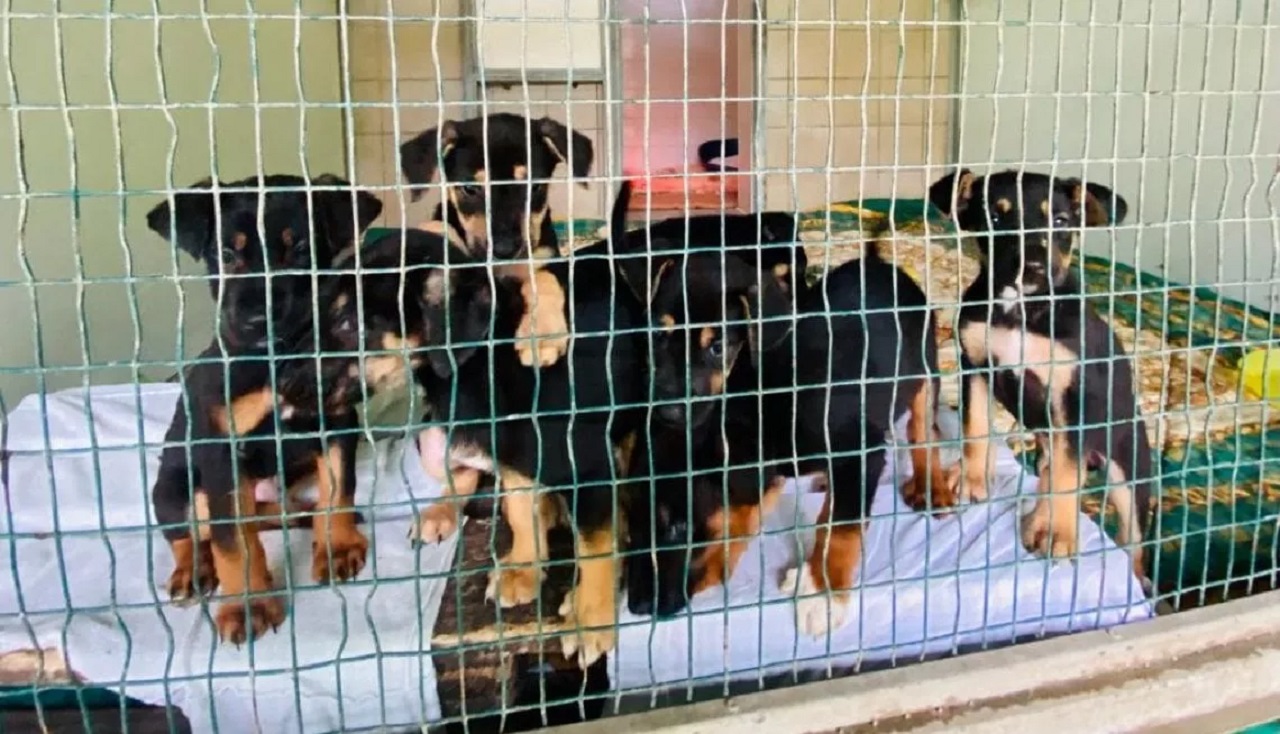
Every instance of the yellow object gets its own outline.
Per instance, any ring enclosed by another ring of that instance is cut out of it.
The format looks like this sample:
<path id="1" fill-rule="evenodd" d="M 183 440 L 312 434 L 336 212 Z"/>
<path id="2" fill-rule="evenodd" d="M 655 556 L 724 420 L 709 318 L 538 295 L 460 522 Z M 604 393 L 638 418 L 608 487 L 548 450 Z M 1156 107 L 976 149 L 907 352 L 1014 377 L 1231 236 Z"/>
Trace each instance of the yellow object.
<path id="1" fill-rule="evenodd" d="M 1246 394 L 1255 399 L 1265 399 L 1280 402 L 1280 348 L 1257 348 L 1246 354 L 1240 365 L 1241 384 Z"/>

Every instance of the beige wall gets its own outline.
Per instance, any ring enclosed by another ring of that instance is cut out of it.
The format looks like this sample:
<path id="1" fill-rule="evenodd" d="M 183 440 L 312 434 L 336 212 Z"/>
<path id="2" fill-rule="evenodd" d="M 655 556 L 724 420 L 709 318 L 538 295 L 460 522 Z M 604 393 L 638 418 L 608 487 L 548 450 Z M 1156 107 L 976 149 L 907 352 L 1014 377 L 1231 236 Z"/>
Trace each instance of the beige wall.
<path id="1" fill-rule="evenodd" d="M 838 16 L 829 17 L 830 0 L 769 0 L 766 4 L 766 73 L 764 206 L 771 208 L 804 208 L 860 195 L 922 197 L 926 183 L 948 159 L 954 32 L 936 26 L 933 1 L 895 3 L 836 2 Z M 350 0 L 351 13 L 379 17 L 350 22 L 354 64 L 353 98 L 360 107 L 356 114 L 356 159 L 360 183 L 393 188 L 398 182 L 396 143 L 449 117 L 461 116 L 464 37 L 461 0 L 397 1 L 390 19 L 384 0 Z M 560 84 L 489 91 L 492 110 L 522 111 L 528 99 L 533 113 L 566 117 L 566 99 L 571 99 L 575 125 L 596 141 L 598 162 L 612 149 L 605 137 L 605 96 L 601 85 L 583 84 L 570 92 Z M 551 204 L 556 216 L 602 217 L 608 200 L 597 183 L 590 194 L 564 185 L 555 188 Z M 386 190 L 387 224 L 398 225 L 403 203 L 410 224 L 427 216 L 436 196 L 405 205 L 398 191 Z M 864 95 L 899 95 L 896 108 L 893 100 L 860 99 Z M 952 3 L 938 2 L 943 20 Z M 904 25 L 884 23 L 904 17 Z M 876 6 L 869 17 L 865 6 Z"/>
<path id="2" fill-rule="evenodd" d="M 141 370 L 143 378 L 166 379 L 181 354 L 191 355 L 208 344 L 213 318 L 207 286 L 201 282 L 177 283 L 173 250 L 145 227 L 145 213 L 162 198 L 155 191 L 186 185 L 210 174 L 213 163 L 222 177 L 242 177 L 256 172 L 344 171 L 342 115 L 336 107 L 303 110 L 301 102 L 340 102 L 336 20 L 303 20 L 296 58 L 294 20 L 257 20 L 257 74 L 250 55 L 248 20 L 210 17 L 207 34 L 200 19 L 164 18 L 157 33 L 152 0 L 118 0 L 109 6 L 117 13 L 143 16 L 54 20 L 50 0 L 15 0 L 12 11 L 45 14 L 37 19 L 11 19 L 12 54 L 3 61 L 16 79 L 16 91 L 0 81 L 0 100 L 7 108 L 0 121 L 0 226 L 8 244 L 0 255 L 0 364 L 8 371 L 0 375 L 0 392 L 8 408 L 41 385 L 36 364 L 43 365 L 46 390 L 93 382 L 130 382 L 138 362 L 168 362 Z M 162 14 L 243 14 L 246 4 L 240 0 L 160 0 Z M 107 5 L 97 0 L 63 0 L 62 13 L 101 13 Z M 260 13 L 295 13 L 295 0 L 260 0 L 252 5 Z M 333 13 L 334 1 L 303 0 L 304 14 Z M 183 275 L 200 272 L 185 255 L 176 264 Z M 280 105 L 266 110 L 252 107 L 255 83 L 259 101 Z M 210 101 L 227 106 L 212 113 L 200 106 Z M 61 32 L 62 82 L 56 42 Z M 14 103 L 30 107 L 8 115 Z"/>

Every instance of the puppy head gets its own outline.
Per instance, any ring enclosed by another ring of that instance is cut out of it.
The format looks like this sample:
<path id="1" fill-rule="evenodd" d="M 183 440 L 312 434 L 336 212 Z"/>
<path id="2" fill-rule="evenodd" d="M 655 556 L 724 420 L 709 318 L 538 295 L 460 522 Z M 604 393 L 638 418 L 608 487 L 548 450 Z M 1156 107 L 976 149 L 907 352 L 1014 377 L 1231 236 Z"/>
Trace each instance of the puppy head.
<path id="1" fill-rule="evenodd" d="M 426 131 L 401 146 L 401 167 L 406 180 L 415 186 L 411 196 L 414 201 L 421 197 L 421 186 L 431 182 L 439 171 L 445 185 L 445 197 L 452 220 L 462 229 L 468 251 L 478 258 L 491 252 L 496 259 L 509 259 L 538 248 L 543 221 L 549 216 L 547 182 L 561 163 L 572 163 L 572 175 L 579 179 L 589 175 L 595 153 L 591 141 L 580 133 L 570 133 L 564 125 L 550 118 L 531 120 L 517 115 L 501 113 L 482 118 L 448 122 Z"/>
<path id="2" fill-rule="evenodd" d="M 252 177 L 220 185 L 215 195 L 211 178 L 194 183 L 189 190 L 175 194 L 173 200 L 158 203 L 147 215 L 148 227 L 180 250 L 205 263 L 213 296 L 218 298 L 222 262 L 246 272 L 261 272 L 262 264 L 291 262 L 298 267 L 326 267 L 341 250 L 348 248 L 381 212 L 382 203 L 368 192 L 351 192 L 349 182 L 327 174 L 316 177 L 310 184 L 315 187 L 308 206 L 305 178 L 291 175 Z M 257 228 L 257 212 L 261 206 L 264 216 L 266 241 L 274 246 L 266 252 L 262 248 L 263 240 Z M 295 245 L 285 245 L 286 238 Z"/>
<path id="3" fill-rule="evenodd" d="M 791 313 L 793 306 L 785 267 L 762 272 L 735 258 L 718 253 L 696 252 L 685 257 L 656 257 L 648 268 L 641 258 L 627 258 L 622 265 L 623 278 L 649 307 L 653 353 L 654 398 L 661 404 L 654 413 L 658 420 L 673 427 L 700 426 L 712 412 L 732 370 L 745 351 L 754 366 L 761 352 L 777 346 L 790 332 L 790 323 L 771 320 Z"/>
<path id="4" fill-rule="evenodd" d="M 1043 293 L 1066 278 L 1082 226 L 1101 227 L 1122 222 L 1127 213 L 1127 202 L 1110 189 L 1099 184 L 1084 185 L 1077 179 L 1057 179 L 1043 174 L 1009 170 L 978 178 L 966 169 L 939 180 L 930 188 L 930 200 L 940 210 L 954 219 L 960 229 L 977 234 L 984 254 L 1000 282 L 1016 283 L 1023 294 Z"/>

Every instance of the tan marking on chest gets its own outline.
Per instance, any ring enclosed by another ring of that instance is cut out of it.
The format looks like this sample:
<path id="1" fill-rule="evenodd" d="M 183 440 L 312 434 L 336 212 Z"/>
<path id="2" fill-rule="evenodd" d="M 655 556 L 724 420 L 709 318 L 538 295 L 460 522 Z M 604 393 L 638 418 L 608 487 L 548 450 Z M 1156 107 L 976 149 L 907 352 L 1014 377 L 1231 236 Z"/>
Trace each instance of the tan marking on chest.
<path id="1" fill-rule="evenodd" d="M 1080 357 L 1066 346 L 1040 335 L 981 323 L 969 323 L 960 330 L 960 343 L 968 359 L 975 365 L 990 365 L 1013 371 L 1021 376 L 1029 371 L 1052 394 L 1051 405 L 1056 416 L 1064 415 L 1062 398 L 1065 391 L 1073 382 Z"/>

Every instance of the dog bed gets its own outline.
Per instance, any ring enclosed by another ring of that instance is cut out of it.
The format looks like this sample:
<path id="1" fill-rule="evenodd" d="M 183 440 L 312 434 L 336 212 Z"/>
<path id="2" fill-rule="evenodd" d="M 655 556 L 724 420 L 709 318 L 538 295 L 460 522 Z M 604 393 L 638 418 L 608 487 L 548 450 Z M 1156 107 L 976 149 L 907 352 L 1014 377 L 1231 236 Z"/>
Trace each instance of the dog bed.
<path id="1" fill-rule="evenodd" d="M 354 584 L 317 588 L 308 578 L 310 533 L 290 530 L 287 565 L 283 532 L 262 534 L 278 579 L 288 564 L 294 589 L 285 626 L 244 649 L 215 644 L 207 608 L 168 605 L 163 588 L 173 562 L 159 533 L 151 529 L 146 495 L 158 461 L 159 444 L 180 391 L 176 384 L 79 388 L 24 400 L 8 417 L 8 510 L 0 525 L 11 561 L 0 573 L 0 588 L 13 589 L 0 600 L 0 650 L 53 650 L 83 685 L 105 688 L 150 704 L 177 705 L 195 730 L 337 730 L 430 720 L 441 715 L 440 690 L 467 697 L 466 710 L 483 713 L 486 701 L 437 679 L 438 662 L 482 641 L 559 654 L 553 641 L 562 630 L 553 598 L 524 622 L 513 611 L 500 620 L 483 597 L 483 574 L 465 570 L 491 566 L 494 555 L 487 533 L 455 562 L 456 540 L 414 551 L 404 538 L 415 504 L 439 492 L 422 476 L 413 441 L 383 441 L 360 453 L 358 501 L 365 509 L 372 550 L 368 568 Z M 1052 564 L 1032 558 L 1017 543 L 1014 502 L 1001 500 L 937 520 L 902 513 L 888 473 L 869 533 L 864 585 L 851 620 L 828 641 L 796 637 L 791 602 L 778 593 L 777 574 L 795 558 L 794 500 L 769 519 L 769 537 L 752 545 L 729 589 L 729 611 L 714 589 L 695 600 L 691 616 L 657 624 L 623 615 L 618 649 L 606 662 L 610 681 L 617 690 L 720 676 L 752 675 L 783 667 L 822 668 L 865 660 L 904 660 L 969 644 L 1108 626 L 1151 616 L 1125 555 L 1086 522 L 1085 552 L 1077 564 Z M 1005 450 L 1000 488 L 1033 486 Z M 811 525 L 818 496 L 800 495 L 802 513 Z M 444 634 L 457 620 L 485 625 L 458 635 Z M 449 596 L 448 611 L 440 615 L 441 596 Z"/>

